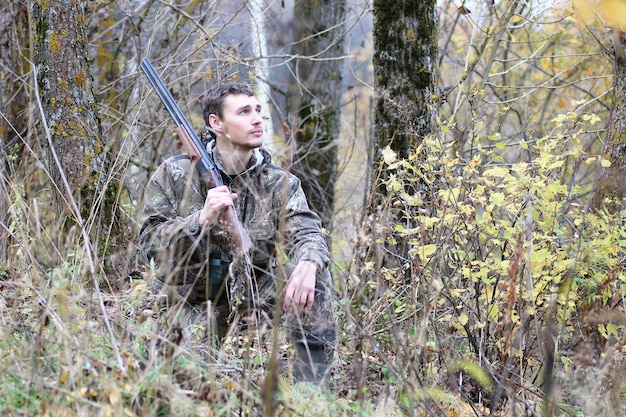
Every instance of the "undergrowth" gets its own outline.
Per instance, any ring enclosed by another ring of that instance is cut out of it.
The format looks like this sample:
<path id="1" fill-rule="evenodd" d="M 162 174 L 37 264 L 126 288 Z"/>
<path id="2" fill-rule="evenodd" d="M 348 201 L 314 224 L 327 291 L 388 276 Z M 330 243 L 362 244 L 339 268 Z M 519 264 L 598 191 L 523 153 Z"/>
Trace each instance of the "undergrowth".
<path id="1" fill-rule="evenodd" d="M 554 121 L 556 134 L 522 145 L 520 155 L 507 154 L 496 139 L 466 155 L 454 155 L 442 137 L 425 139 L 408 160 L 400 160 L 388 149 L 383 157 L 389 174 L 387 207 L 400 211 L 401 217 L 367 217 L 358 239 L 351 267 L 335 269 L 338 297 L 339 340 L 330 390 L 319 390 L 305 384 L 293 384 L 288 359 L 290 355 L 288 343 L 278 343 L 278 389 L 266 395 L 272 344 L 264 344 L 254 335 L 236 334 L 208 362 L 176 345 L 160 351 L 156 312 L 150 301 L 149 283 L 138 273 L 130 277 L 94 276 L 87 264 L 86 248 L 78 233 L 65 237 L 61 246 L 55 236 L 53 219 L 35 218 L 33 205 L 44 202 L 20 198 L 20 190 L 13 190 L 10 263 L 1 268 L 0 413 L 6 416 L 200 416 L 263 415 L 305 416 L 560 415 L 619 415 L 623 412 L 624 362 L 624 247 L 626 243 L 625 213 L 590 212 L 584 204 L 589 185 L 577 185 L 585 167 L 606 162 L 586 152 L 577 137 L 581 124 L 595 122 L 593 117 L 567 115 Z M 408 258 L 384 250 L 402 240 L 409 246 Z M 94 279 L 116 283 L 114 292 L 94 285 Z"/>

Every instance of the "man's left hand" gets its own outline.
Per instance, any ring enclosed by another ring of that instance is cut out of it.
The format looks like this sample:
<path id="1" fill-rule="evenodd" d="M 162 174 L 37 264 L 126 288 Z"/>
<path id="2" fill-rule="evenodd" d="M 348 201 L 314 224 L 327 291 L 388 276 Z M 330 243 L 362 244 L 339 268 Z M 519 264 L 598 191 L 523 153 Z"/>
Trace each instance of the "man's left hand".
<path id="1" fill-rule="evenodd" d="M 283 291 L 284 297 L 283 309 L 286 311 L 300 312 L 303 308 L 309 312 L 313 306 L 314 299 L 317 268 L 317 264 L 311 261 L 300 261 L 292 273 Z"/>

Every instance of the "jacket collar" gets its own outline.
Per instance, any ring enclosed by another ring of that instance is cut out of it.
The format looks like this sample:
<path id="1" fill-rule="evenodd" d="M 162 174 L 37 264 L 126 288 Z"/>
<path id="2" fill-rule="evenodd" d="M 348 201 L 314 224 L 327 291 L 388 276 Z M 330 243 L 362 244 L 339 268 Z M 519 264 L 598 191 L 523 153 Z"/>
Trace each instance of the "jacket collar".
<path id="1" fill-rule="evenodd" d="M 271 156 L 264 148 L 257 148 L 253 150 L 252 157 L 246 169 L 233 177 L 236 177 L 248 174 L 259 169 L 263 166 L 271 163 Z M 215 139 L 212 139 L 207 142 L 206 149 L 210 157 L 211 157 L 222 174 L 231 177 L 226 172 L 223 166 L 222 161 L 217 148 Z"/>

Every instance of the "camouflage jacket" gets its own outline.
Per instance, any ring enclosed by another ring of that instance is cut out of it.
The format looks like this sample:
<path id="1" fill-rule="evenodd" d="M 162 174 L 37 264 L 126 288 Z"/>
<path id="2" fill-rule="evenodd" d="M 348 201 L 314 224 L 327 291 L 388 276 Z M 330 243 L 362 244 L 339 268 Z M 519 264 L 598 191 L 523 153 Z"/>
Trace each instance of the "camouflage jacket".
<path id="1" fill-rule="evenodd" d="M 217 249 L 227 256 L 228 248 L 225 232 L 217 225 L 210 228 L 200 228 L 199 223 L 199 210 L 203 207 L 207 189 L 188 157 L 182 155 L 167 159 L 158 168 L 148 183 L 145 192 L 140 241 L 142 251 L 148 261 L 154 261 L 153 289 L 158 292 L 165 286 L 176 288 L 177 293 L 191 303 L 205 301 L 208 297 L 206 293 L 210 254 Z M 271 271 L 277 260 L 277 241 L 283 245 L 282 251 L 290 261 L 310 260 L 317 263 L 319 272 L 327 267 L 330 261 L 326 238 L 321 229 L 319 217 L 309 207 L 298 178 L 284 170 L 272 164 L 270 154 L 262 149 L 256 149 L 247 170 L 233 178 L 224 173 L 214 141 L 210 141 L 206 147 L 221 172 L 224 183 L 239 196 L 234 205 L 239 218 L 252 240 L 253 248 L 250 259 L 257 271 Z"/>

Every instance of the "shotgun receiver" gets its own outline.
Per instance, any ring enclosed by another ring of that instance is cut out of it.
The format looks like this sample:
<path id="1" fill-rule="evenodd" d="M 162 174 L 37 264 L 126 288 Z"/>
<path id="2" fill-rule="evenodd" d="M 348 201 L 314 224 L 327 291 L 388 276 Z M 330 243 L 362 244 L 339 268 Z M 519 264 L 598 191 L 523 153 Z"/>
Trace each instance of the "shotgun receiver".
<path id="1" fill-rule="evenodd" d="M 185 117 L 161 79 L 148 59 L 143 59 L 141 63 L 141 68 L 177 126 L 177 133 L 192 161 L 196 163 L 196 166 L 201 177 L 206 183 L 213 187 L 223 185 L 220 173 L 217 167 L 188 121 Z M 229 206 L 221 215 L 222 220 L 229 228 L 229 234 L 235 248 L 246 252 L 253 246 L 249 236 L 241 224 L 233 206 Z"/>

